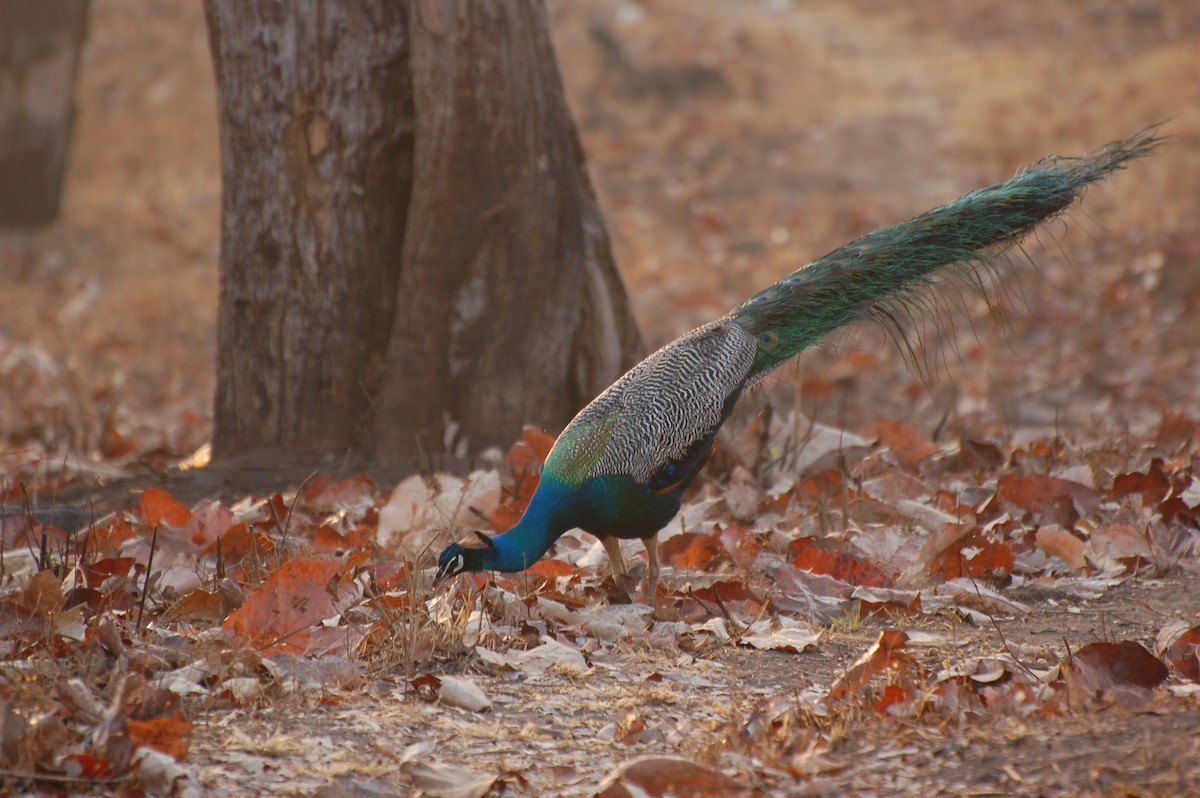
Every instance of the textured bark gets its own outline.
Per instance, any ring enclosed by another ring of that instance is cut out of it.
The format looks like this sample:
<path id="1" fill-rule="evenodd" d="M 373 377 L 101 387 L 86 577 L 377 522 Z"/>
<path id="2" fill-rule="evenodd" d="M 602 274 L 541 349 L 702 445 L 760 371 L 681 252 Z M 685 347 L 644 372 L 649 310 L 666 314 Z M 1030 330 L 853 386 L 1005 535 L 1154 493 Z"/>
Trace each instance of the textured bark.
<path id="1" fill-rule="evenodd" d="M 386 0 L 297 4 L 286 0 L 206 0 L 205 7 L 218 88 L 223 192 L 217 378 L 214 425 L 214 456 L 276 451 L 341 453 L 355 449 L 371 428 L 372 400 L 383 364 L 398 278 L 412 172 L 412 107 L 408 70 L 407 5 Z"/>
<path id="2" fill-rule="evenodd" d="M 85 39 L 88 8 L 88 0 L 3 0 L 0 4 L 0 184 L 0 228 L 32 228 L 53 222 L 59 213 L 74 116 L 73 92 L 81 50 Z"/>
<path id="3" fill-rule="evenodd" d="M 415 445 L 473 451 L 510 442 L 522 423 L 532 421 L 554 431 L 630 365 L 641 346 L 612 257 L 596 199 L 587 178 L 582 151 L 565 102 L 543 4 L 532 0 L 497 3 L 456 3 L 451 0 L 432 0 L 415 4 L 412 37 L 417 162 L 397 307 L 377 423 L 378 454 L 383 458 L 411 452 Z"/>
<path id="4" fill-rule="evenodd" d="M 214 456 L 320 453 L 415 464 L 419 452 L 436 453 L 449 441 L 459 454 L 514 440 L 526 421 L 555 429 L 631 364 L 641 347 L 565 101 L 541 0 L 488 3 L 356 1 L 294 4 L 280 0 L 205 0 L 219 97 L 223 182 L 221 276 Z"/>

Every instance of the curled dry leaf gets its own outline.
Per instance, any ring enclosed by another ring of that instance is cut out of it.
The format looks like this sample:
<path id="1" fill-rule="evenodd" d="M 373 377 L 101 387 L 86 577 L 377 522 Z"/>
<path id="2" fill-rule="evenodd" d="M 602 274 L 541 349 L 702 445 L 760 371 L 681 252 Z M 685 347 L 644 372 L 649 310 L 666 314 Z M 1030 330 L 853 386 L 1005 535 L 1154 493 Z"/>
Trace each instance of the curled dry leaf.
<path id="1" fill-rule="evenodd" d="M 903 650 L 908 640 L 908 635 L 900 630 L 884 630 L 877 641 L 830 687 L 828 694 L 829 698 L 842 698 L 861 689 L 877 674 L 890 667 L 907 668 L 911 663 L 911 658 Z"/>
<path id="2" fill-rule="evenodd" d="M 414 787 L 431 798 L 482 798 L 490 792 L 498 780 L 498 776 L 481 774 L 466 768 L 427 762 L 416 761 L 404 764 L 402 768 L 408 775 Z"/>
<path id="3" fill-rule="evenodd" d="M 595 798 L 683 798 L 687 796 L 734 796 L 749 793 L 749 788 L 719 771 L 682 758 L 670 757 L 646 757 L 623 764 L 605 777 Z"/>
<path id="4" fill-rule="evenodd" d="M 752 625 L 750 633 L 740 638 L 740 643 L 761 650 L 772 650 L 799 653 L 816 646 L 821 636 L 812 632 L 808 627 L 786 616 L 780 616 L 776 625 L 769 620 L 758 621 Z"/>
<path id="5" fill-rule="evenodd" d="M 472 681 L 449 676 L 441 676 L 438 691 L 438 696 L 441 703 L 475 712 L 485 711 L 491 708 L 492 702 L 481 689 Z"/>
<path id="6" fill-rule="evenodd" d="M 204 794 L 197 779 L 174 758 L 153 748 L 143 747 L 135 751 L 132 761 L 132 768 L 135 783 L 148 794 L 186 798 L 198 798 Z"/>
<path id="7" fill-rule="evenodd" d="M 1178 621 L 1169 625 L 1160 632 L 1156 645 L 1156 650 L 1160 655 L 1164 655 L 1172 668 L 1189 681 L 1200 682 L 1200 626 L 1187 627 L 1187 622 Z"/>

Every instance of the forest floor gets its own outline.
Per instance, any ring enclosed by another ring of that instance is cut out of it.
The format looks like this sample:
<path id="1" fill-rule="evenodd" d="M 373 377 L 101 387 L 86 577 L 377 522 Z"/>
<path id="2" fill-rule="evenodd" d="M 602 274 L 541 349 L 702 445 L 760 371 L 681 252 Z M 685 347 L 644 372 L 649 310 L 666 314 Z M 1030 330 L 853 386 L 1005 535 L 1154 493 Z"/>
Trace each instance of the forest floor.
<path id="1" fill-rule="evenodd" d="M 1029 243 L 992 303 L 965 295 L 951 325 L 917 330 L 927 357 L 916 375 L 885 333 L 867 327 L 803 355 L 798 365 L 748 400 L 665 543 L 664 588 L 657 607 L 617 604 L 596 548 L 572 536 L 532 576 L 460 582 L 436 595 L 416 569 L 452 530 L 502 524 L 516 512 L 546 438 L 529 431 L 493 472 L 413 477 L 397 485 L 349 475 L 278 492 L 257 483 L 163 480 L 210 436 L 220 193 L 214 89 L 200 4 L 152 0 L 96 0 L 80 83 L 79 114 L 63 220 L 40 233 L 0 236 L 0 485 L 9 501 L 128 482 L 167 488 L 122 496 L 117 518 L 99 518 L 86 542 L 37 527 L 31 549 L 22 518 L 6 518 L 0 555 L 0 787 L 29 793 L 427 795 L 1169 795 L 1200 794 L 1200 604 L 1193 590 L 1200 563 L 1200 86 L 1200 6 L 1166 0 L 941 4 L 585 0 L 549 4 L 561 70 L 646 344 L 656 347 L 838 244 L 1009 175 L 1045 154 L 1079 154 L 1161 120 L 1170 142 L 1086 195 L 1081 208 Z"/>

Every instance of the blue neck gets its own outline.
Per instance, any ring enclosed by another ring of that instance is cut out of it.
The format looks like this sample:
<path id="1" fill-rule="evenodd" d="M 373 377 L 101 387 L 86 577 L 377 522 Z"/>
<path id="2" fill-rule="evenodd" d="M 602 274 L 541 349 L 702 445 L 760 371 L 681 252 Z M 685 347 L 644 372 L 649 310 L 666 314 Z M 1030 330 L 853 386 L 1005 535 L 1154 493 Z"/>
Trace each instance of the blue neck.
<path id="1" fill-rule="evenodd" d="M 574 526 L 568 519 L 575 489 L 565 486 L 545 472 L 526 510 L 516 525 L 493 539 L 494 551 L 482 561 L 484 569 L 506 572 L 516 572 L 524 570 L 540 559 L 560 536 Z"/>

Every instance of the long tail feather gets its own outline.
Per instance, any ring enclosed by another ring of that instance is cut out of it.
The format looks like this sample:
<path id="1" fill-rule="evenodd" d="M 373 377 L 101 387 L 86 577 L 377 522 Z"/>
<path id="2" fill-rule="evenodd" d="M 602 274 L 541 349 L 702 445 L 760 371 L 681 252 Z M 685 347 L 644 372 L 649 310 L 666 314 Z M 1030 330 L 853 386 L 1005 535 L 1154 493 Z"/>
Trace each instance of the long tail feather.
<path id="1" fill-rule="evenodd" d="M 914 293 L 931 284 L 939 271 L 948 268 L 974 282 L 982 281 L 981 271 L 1037 227 L 1069 208 L 1087 186 L 1104 178 L 1132 160 L 1146 155 L 1163 141 L 1152 126 L 1127 139 L 1113 142 L 1094 154 L 1076 158 L 1048 158 L 1005 182 L 985 187 L 899 224 L 872 232 L 799 269 L 733 310 L 729 316 L 759 340 L 759 350 L 749 378 L 752 384 L 798 352 L 842 326 L 873 315 L 893 319 L 910 311 Z"/>

